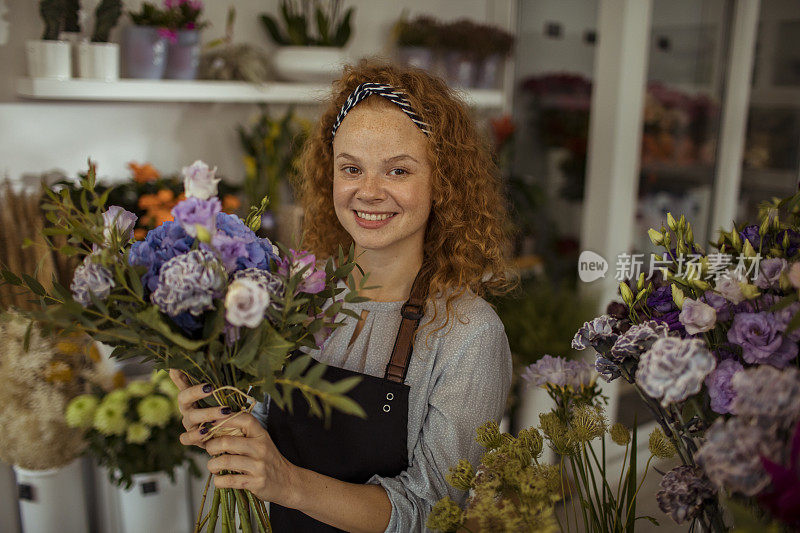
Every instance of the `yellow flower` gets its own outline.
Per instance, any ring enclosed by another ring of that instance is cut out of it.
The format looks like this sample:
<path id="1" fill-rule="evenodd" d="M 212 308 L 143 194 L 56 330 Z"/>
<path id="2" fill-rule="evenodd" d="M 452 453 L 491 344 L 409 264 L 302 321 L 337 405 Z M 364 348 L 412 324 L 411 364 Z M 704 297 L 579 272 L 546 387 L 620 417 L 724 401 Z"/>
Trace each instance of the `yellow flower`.
<path id="1" fill-rule="evenodd" d="M 95 429 L 106 435 L 121 435 L 125 434 L 128 424 L 128 422 L 125 417 L 127 406 L 117 402 L 111 402 L 109 403 L 103 402 L 96 410 L 93 423 Z"/>
<path id="2" fill-rule="evenodd" d="M 86 429 L 91 427 L 93 423 L 95 413 L 99 404 L 98 398 L 90 394 L 86 394 L 75 397 L 71 400 L 67 406 L 65 413 L 65 420 L 68 426 L 76 428 Z"/>
<path id="3" fill-rule="evenodd" d="M 74 355 L 79 353 L 82 351 L 82 347 L 80 344 L 70 341 L 63 340 L 56 343 L 56 350 L 61 353 L 67 355 Z"/>
<path id="4" fill-rule="evenodd" d="M 127 428 L 126 438 L 126 442 L 134 444 L 141 444 L 145 442 L 150 438 L 151 430 L 147 425 L 140 423 L 133 423 Z"/>
<path id="5" fill-rule="evenodd" d="M 46 381 L 52 383 L 69 383 L 73 380 L 74 374 L 72 368 L 66 363 L 62 361 L 51 361 L 48 365 L 44 372 Z"/>
<path id="6" fill-rule="evenodd" d="M 95 363 L 100 362 L 101 355 L 97 346 L 94 342 L 88 344 L 86 352 L 87 356 Z"/>
<path id="7" fill-rule="evenodd" d="M 153 395 L 145 398 L 140 401 L 137 407 L 137 411 L 141 422 L 153 426 L 162 427 L 167 425 L 174 414 L 174 409 L 173 402 L 161 395 Z"/>

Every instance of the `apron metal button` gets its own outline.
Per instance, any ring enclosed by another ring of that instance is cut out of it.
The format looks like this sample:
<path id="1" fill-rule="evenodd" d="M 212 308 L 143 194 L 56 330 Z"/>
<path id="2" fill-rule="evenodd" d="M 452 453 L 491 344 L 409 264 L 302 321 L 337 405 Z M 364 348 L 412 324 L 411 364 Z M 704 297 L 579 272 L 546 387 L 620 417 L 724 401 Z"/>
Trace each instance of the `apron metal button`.
<path id="1" fill-rule="evenodd" d="M 386 399 L 390 401 L 393 400 L 394 396 L 392 392 L 388 393 L 387 392 Z"/>
<path id="2" fill-rule="evenodd" d="M 386 403 L 383 407 L 383 411 L 388 413 L 390 410 L 391 409 L 389 405 L 387 404 Z"/>

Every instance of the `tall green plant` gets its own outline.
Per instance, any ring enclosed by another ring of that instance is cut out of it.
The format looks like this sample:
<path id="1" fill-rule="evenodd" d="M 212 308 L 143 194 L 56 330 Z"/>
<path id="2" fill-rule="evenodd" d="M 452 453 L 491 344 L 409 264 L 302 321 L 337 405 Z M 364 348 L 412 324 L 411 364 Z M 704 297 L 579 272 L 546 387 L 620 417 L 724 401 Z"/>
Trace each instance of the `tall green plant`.
<path id="1" fill-rule="evenodd" d="M 269 14 L 262 14 L 260 18 L 267 32 L 276 44 L 284 46 L 292 45 L 299 46 L 322 46 L 343 47 L 351 37 L 351 19 L 354 12 L 354 7 L 349 8 L 340 17 L 341 5 L 341 0 L 332 0 L 325 2 L 318 0 L 281 0 L 280 11 L 283 22 L 284 29 L 280 28 L 277 19 Z M 323 9 L 322 4 L 327 4 L 329 8 Z"/>
<path id="2" fill-rule="evenodd" d="M 91 41 L 94 42 L 108 42 L 110 37 L 110 32 L 117 24 L 122 13 L 122 0 L 102 0 L 97 7 L 95 13 L 95 25 Z"/>
<path id="3" fill-rule="evenodd" d="M 40 15 L 44 23 L 45 27 L 42 40 L 58 40 L 61 32 L 64 26 L 65 13 L 67 8 L 66 4 L 66 0 L 40 0 Z"/>

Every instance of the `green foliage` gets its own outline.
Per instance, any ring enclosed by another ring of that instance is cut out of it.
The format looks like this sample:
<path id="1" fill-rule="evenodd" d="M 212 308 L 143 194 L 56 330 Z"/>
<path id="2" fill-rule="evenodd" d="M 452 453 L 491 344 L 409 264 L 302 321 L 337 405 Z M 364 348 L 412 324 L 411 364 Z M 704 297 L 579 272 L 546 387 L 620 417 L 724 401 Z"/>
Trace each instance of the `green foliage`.
<path id="1" fill-rule="evenodd" d="M 98 5 L 95 11 L 95 25 L 91 40 L 93 42 L 108 42 L 110 37 L 110 32 L 117 24 L 122 13 L 122 0 L 102 0 Z"/>
<path id="2" fill-rule="evenodd" d="M 65 14 L 63 31 L 77 33 L 81 32 L 81 28 L 79 18 L 80 4 L 80 0 L 65 0 Z"/>
<path id="3" fill-rule="evenodd" d="M 44 40 L 58 40 L 60 34 L 64 27 L 67 11 L 67 0 L 40 0 L 40 14 L 45 26 L 44 32 L 42 38 Z"/>
<path id="4" fill-rule="evenodd" d="M 419 16 L 409 21 L 404 14 L 395 25 L 393 31 L 396 44 L 401 47 L 420 47 L 437 48 L 462 52 L 477 58 L 483 58 L 495 55 L 505 57 L 509 56 L 514 42 L 513 35 L 500 27 L 480 23 L 467 19 L 461 19 L 445 23 L 428 16 Z"/>
<path id="5" fill-rule="evenodd" d="M 292 45 L 297 46 L 321 46 L 342 47 L 346 45 L 351 35 L 351 20 L 355 8 L 349 8 L 340 17 L 341 5 L 341 0 L 330 0 L 326 2 L 322 0 L 281 0 L 280 11 L 283 22 L 284 29 L 281 29 L 276 18 L 269 14 L 262 14 L 260 18 L 267 32 L 276 44 L 284 46 Z M 325 4 L 329 5 L 327 9 L 322 8 Z"/>

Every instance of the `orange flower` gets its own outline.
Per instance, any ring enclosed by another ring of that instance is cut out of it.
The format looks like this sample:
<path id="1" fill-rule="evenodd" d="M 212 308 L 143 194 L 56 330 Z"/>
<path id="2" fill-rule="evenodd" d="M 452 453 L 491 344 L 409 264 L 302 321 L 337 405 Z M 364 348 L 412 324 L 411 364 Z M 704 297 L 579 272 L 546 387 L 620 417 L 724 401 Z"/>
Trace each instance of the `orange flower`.
<path id="1" fill-rule="evenodd" d="M 133 161 L 128 163 L 128 167 L 131 171 L 133 175 L 132 177 L 135 182 L 140 183 L 145 183 L 156 180 L 160 178 L 160 174 L 151 164 L 147 163 L 140 165 Z"/>
<path id="2" fill-rule="evenodd" d="M 497 147 L 501 147 L 515 131 L 515 127 L 510 115 L 505 115 L 496 119 L 491 119 L 491 123 L 495 144 Z"/>
<path id="3" fill-rule="evenodd" d="M 236 196 L 230 195 L 225 195 L 222 199 L 222 209 L 225 213 L 232 214 L 241 206 L 241 201 Z"/>
<path id="4" fill-rule="evenodd" d="M 144 228 L 135 228 L 134 231 L 134 238 L 137 240 L 144 240 L 148 231 Z"/>

